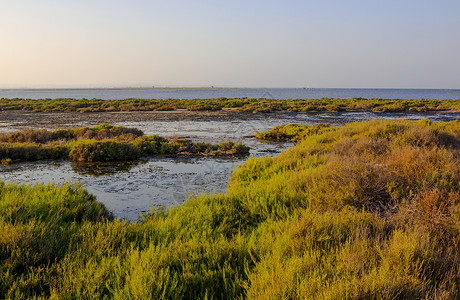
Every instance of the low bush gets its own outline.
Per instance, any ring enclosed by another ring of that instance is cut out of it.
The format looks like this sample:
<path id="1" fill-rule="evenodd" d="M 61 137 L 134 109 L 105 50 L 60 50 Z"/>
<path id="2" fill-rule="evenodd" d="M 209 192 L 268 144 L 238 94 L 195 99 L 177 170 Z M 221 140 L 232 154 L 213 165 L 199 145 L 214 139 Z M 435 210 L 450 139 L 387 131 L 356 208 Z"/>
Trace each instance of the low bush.
<path id="1" fill-rule="evenodd" d="M 147 156 L 161 154 L 161 149 L 163 144 L 167 144 L 169 141 L 165 138 L 156 135 L 152 136 L 146 137 L 141 137 L 134 140 L 133 145 L 141 150 L 143 155 Z"/>
<path id="2" fill-rule="evenodd" d="M 28 130 L 14 133 L 0 134 L 0 160 L 20 160 L 63 159 L 69 159 L 80 162 L 100 162 L 133 160 L 142 156 L 165 155 L 217 155 L 221 156 L 236 155 L 245 155 L 249 154 L 249 148 L 241 144 L 235 144 L 231 142 L 225 142 L 231 147 L 227 149 L 207 143 L 195 143 L 185 139 L 174 138 L 168 139 L 156 135 L 145 137 L 140 130 L 133 128 L 117 127 L 107 124 L 102 124 L 95 127 L 90 127 L 57 130 L 52 132 L 45 130 Z"/>
<path id="3" fill-rule="evenodd" d="M 97 139 L 95 140 L 112 139 L 116 138 L 119 139 L 132 139 L 143 135 L 142 131 L 136 128 L 130 128 L 119 126 L 115 126 L 108 124 L 104 123 L 94 127 L 89 127 L 70 129 L 63 129 L 54 131 L 52 135 L 54 140 L 63 140 L 70 141 L 68 140 L 89 139 Z"/>
<path id="4" fill-rule="evenodd" d="M 130 144 L 111 140 L 82 140 L 73 144 L 72 149 L 69 154 L 70 160 L 81 162 L 99 162 L 118 161 L 133 160 L 139 158 L 141 155 L 141 151 L 137 148 Z"/>
<path id="5" fill-rule="evenodd" d="M 0 159 L 24 160 L 31 161 L 47 159 L 65 159 L 68 157 L 70 149 L 64 145 L 55 144 L 45 145 L 33 143 L 15 143 L 11 144 L 7 143 L 0 143 Z"/>
<path id="6" fill-rule="evenodd" d="M 302 125 L 296 124 L 280 125 L 276 126 L 269 131 L 261 132 L 256 132 L 256 138 L 260 140 L 277 141 L 279 142 L 284 141 L 288 141 L 290 140 L 295 142 L 303 139 L 308 136 L 315 135 L 328 130 L 330 126 L 329 124 L 318 123 L 313 125 Z"/>
<path id="7" fill-rule="evenodd" d="M 221 155 L 245 155 L 249 153 L 249 147 L 246 146 L 240 143 L 237 144 L 231 141 L 226 141 L 228 142 L 222 142 L 217 144 L 217 150 L 216 150 L 210 153 L 212 154 Z"/>
<path id="8" fill-rule="evenodd" d="M 0 137 L 0 142 L 17 143 L 46 143 L 53 140 L 53 134 L 47 130 L 41 129 L 43 130 L 26 130 L 21 132 L 17 132 L 10 134 L 2 134 Z"/>

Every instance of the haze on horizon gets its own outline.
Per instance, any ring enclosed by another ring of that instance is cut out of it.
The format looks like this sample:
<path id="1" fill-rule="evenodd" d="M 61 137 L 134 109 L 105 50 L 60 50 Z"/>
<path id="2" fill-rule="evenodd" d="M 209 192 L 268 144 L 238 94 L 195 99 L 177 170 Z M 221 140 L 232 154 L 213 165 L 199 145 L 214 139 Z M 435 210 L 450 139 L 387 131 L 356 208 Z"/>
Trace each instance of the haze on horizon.
<path id="1" fill-rule="evenodd" d="M 460 17 L 460 2 L 452 0 L 428 1 L 403 0 L 375 1 L 294 1 L 212 1 L 208 0 L 186 1 L 181 0 L 161 1 L 134 0 L 129 2 L 117 0 L 21 1 L 3 0 L 0 12 L 0 88 L 101 87 L 125 87 L 178 86 L 201 87 L 213 86 L 228 87 L 321 87 L 348 88 L 460 88 Z"/>

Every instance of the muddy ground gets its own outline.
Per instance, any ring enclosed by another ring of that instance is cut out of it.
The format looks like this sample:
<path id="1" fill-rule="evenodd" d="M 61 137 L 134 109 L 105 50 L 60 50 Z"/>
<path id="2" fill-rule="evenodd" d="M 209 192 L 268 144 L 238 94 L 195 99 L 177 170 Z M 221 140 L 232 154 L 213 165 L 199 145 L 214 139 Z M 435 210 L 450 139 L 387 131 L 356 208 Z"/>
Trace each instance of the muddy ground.
<path id="1" fill-rule="evenodd" d="M 166 121 L 222 121 L 236 119 L 252 119 L 264 117 L 270 117 L 266 115 L 243 113 L 237 113 L 233 111 L 226 110 L 213 112 L 202 111 L 198 112 L 183 110 L 172 111 L 126 112 L 96 112 L 90 113 L 68 112 L 55 112 L 51 113 L 18 111 L 0 111 L 0 132 L 18 131 L 19 130 L 44 128 L 49 129 L 65 128 L 79 126 L 92 126 L 104 123 L 129 122 Z"/>
<path id="2" fill-rule="evenodd" d="M 256 114 L 250 113 L 240 113 L 230 109 L 212 112 L 206 111 L 188 111 L 184 109 L 173 111 L 146 111 L 124 112 L 91 112 L 87 113 L 75 112 L 56 112 L 50 113 L 15 110 L 0 111 L 0 132 L 9 132 L 30 129 L 48 129 L 52 130 L 62 128 L 90 126 L 94 126 L 102 123 L 143 122 L 157 121 L 162 122 L 193 121 L 199 121 L 203 122 L 210 121 L 256 120 L 281 119 L 286 119 L 285 124 L 292 123 L 303 123 L 307 121 L 314 123 L 329 123 L 335 125 L 342 125 L 349 122 L 366 120 L 371 119 L 390 119 L 405 118 L 415 120 L 423 118 L 428 118 L 434 121 L 450 121 L 460 119 L 460 112 L 441 112 L 419 113 L 421 112 L 397 113 L 353 112 L 341 112 L 337 113 L 325 112 L 313 112 L 305 113 L 283 112 L 261 113 Z"/>

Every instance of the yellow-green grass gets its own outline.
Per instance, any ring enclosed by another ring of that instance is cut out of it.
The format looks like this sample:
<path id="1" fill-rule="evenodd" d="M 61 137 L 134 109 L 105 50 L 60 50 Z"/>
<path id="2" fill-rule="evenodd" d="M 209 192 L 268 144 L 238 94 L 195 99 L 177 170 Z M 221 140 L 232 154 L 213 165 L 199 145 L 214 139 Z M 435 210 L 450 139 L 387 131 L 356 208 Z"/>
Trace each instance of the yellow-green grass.
<path id="1" fill-rule="evenodd" d="M 231 141 L 222 142 L 215 145 L 176 138 L 169 139 L 156 135 L 144 137 L 142 131 L 134 128 L 117 127 L 107 124 L 101 124 L 95 127 L 90 127 L 57 130 L 52 132 L 47 130 L 28 130 L 12 133 L 0 133 L 0 159 L 2 164 L 8 164 L 15 160 L 66 159 L 82 162 L 101 162 L 135 160 L 142 156 L 167 155 L 195 155 L 218 156 L 245 155 L 249 154 L 249 148 L 240 143 L 235 143 Z"/>
<path id="2" fill-rule="evenodd" d="M 216 111 L 224 109 L 232 109 L 239 112 L 261 113 L 279 111 L 299 112 L 304 111 L 329 111 L 333 112 L 344 111 L 404 112 L 413 111 L 419 112 L 436 111 L 460 111 L 460 99 L 444 100 L 414 99 L 372 99 L 358 98 L 348 99 L 332 98 L 310 99 L 290 99 L 240 98 L 189 99 L 126 99 L 122 100 L 82 99 L 63 98 L 57 99 L 26 99 L 16 98 L 12 99 L 2 98 L 0 102 L 0 110 L 21 110 L 39 112 L 93 112 L 116 111 L 168 111 L 180 109 L 186 109 L 192 111 Z"/>
<path id="3" fill-rule="evenodd" d="M 343 127 L 330 127 L 328 131 L 305 136 L 291 149 L 276 157 L 251 158 L 234 172 L 227 194 L 203 195 L 189 200 L 183 205 L 164 211 L 154 211 L 135 223 L 105 219 L 106 213 L 82 188 L 45 186 L 27 187 L 2 184 L 0 192 L 0 295 L 4 298 L 50 297 L 58 299 L 93 298 L 137 299 L 238 299 L 458 299 L 460 295 L 460 168 L 460 122 L 436 123 L 417 121 L 373 121 L 349 124 Z"/>
<path id="4" fill-rule="evenodd" d="M 329 130 L 335 130 L 328 125 L 330 124 L 318 123 L 314 125 L 296 124 L 279 125 L 274 127 L 269 131 L 259 132 L 256 133 L 256 139 L 262 140 L 273 141 L 277 142 L 286 141 L 290 140 L 294 142 L 301 140 L 307 136 L 316 135 L 325 132 Z"/>

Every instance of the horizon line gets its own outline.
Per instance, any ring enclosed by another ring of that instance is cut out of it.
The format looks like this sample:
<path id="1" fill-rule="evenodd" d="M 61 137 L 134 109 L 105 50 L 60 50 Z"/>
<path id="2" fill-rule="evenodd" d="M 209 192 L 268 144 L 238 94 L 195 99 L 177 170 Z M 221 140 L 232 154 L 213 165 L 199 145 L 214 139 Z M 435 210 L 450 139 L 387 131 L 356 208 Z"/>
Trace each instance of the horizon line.
<path id="1" fill-rule="evenodd" d="M 460 88 L 408 88 L 410 87 L 402 88 L 376 87 L 372 88 L 348 87 L 350 88 L 336 87 L 308 87 L 310 86 L 302 87 L 234 87 L 212 86 L 141 86 L 137 87 L 129 86 L 115 86 L 109 87 L 104 87 L 28 87 L 6 88 L 0 88 L 1 91 L 62 91 L 107 90 L 164 90 L 185 89 L 208 90 L 235 89 L 303 89 L 307 90 L 332 89 L 340 89 L 383 90 L 388 89 L 411 90 L 459 90 Z"/>

